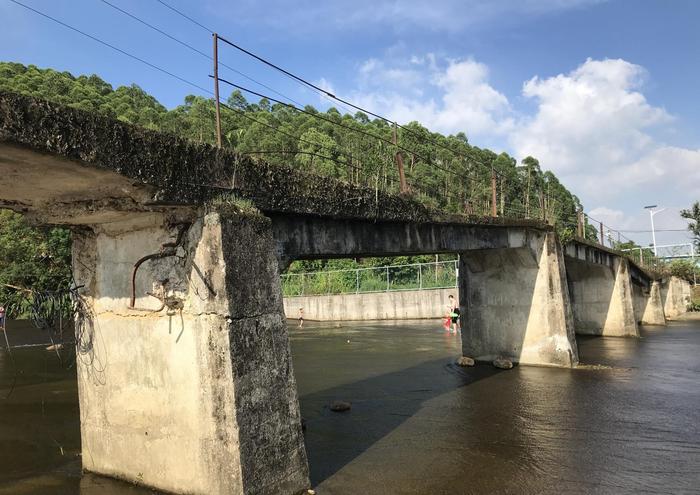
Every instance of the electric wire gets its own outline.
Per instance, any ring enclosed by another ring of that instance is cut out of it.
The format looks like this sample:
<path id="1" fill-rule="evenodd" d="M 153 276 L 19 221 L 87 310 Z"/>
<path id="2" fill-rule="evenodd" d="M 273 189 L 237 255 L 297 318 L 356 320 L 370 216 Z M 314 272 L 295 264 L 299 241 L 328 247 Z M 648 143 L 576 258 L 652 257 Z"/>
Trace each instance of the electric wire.
<path id="1" fill-rule="evenodd" d="M 106 0 L 100 0 L 101 2 L 131 18 L 153 30 L 179 44 L 207 59 L 213 62 L 213 57 L 205 52 L 200 50 L 194 46 L 171 35 L 167 32 L 149 23 L 135 15 Z M 252 82 L 288 100 L 293 102 L 298 105 L 301 105 L 301 103 L 265 84 L 242 72 L 220 61 L 219 65 L 224 67 Z"/>
<path id="2" fill-rule="evenodd" d="M 373 116 L 387 123 L 395 125 L 405 131 L 421 139 L 421 140 L 430 142 L 435 145 L 458 156 L 463 156 L 473 160 L 477 164 L 490 170 L 497 175 L 503 177 L 502 173 L 494 169 L 494 167 L 485 163 L 466 152 L 460 152 L 433 139 L 429 139 L 407 127 L 376 113 L 356 105 L 339 97 L 334 94 L 303 78 L 296 75 L 289 71 L 227 39 L 217 34 L 219 39 L 230 46 L 274 69 L 282 73 L 293 80 L 326 96 L 360 111 Z M 161 4 L 191 22 L 208 32 L 212 35 L 215 32 L 162 0 L 156 0 Z"/>
<path id="3" fill-rule="evenodd" d="M 304 114 L 350 131 L 370 137 L 418 157 L 425 162 L 430 164 L 443 171 L 450 174 L 459 175 L 456 171 L 442 168 L 431 162 L 429 158 L 426 158 L 412 150 L 411 150 L 388 139 L 352 126 L 335 121 L 318 113 L 311 112 L 307 110 L 298 108 L 298 107 L 244 87 L 219 77 L 219 81 L 236 88 L 259 97 L 264 98 Z M 214 78 L 211 74 L 209 77 Z"/>
<path id="4" fill-rule="evenodd" d="M 439 166 L 429 158 L 424 157 L 409 148 L 396 144 L 389 140 L 365 131 L 360 130 L 320 117 L 320 115 L 305 111 L 276 99 L 239 86 L 222 78 L 217 78 L 222 82 L 247 92 L 289 107 L 325 121 L 381 140 L 402 150 L 413 155 L 443 171 L 458 176 L 458 172 Z M 423 139 L 419 134 L 386 118 L 341 99 L 329 92 L 289 72 L 222 37 L 217 35 L 218 39 L 269 65 L 295 79 L 330 97 L 359 110 L 374 116 L 386 122 L 395 124 L 400 128 Z M 149 23 L 137 16 L 115 5 L 107 0 L 100 0 L 105 4 L 179 44 L 208 59 L 213 60 L 211 56 L 191 45 L 171 35 L 165 31 Z M 240 71 L 220 61 L 220 65 L 258 85 L 300 106 L 301 103 Z M 213 35 L 213 32 L 180 11 L 159 0 L 158 2 L 206 30 Z M 435 141 L 430 140 L 435 144 L 454 153 L 456 152 Z M 482 161 L 476 164 L 484 165 Z M 200 90 L 204 88 L 197 86 Z M 496 171 L 497 175 L 501 174 Z"/>
<path id="5" fill-rule="evenodd" d="M 9 0 L 22 7 L 54 22 L 64 27 L 80 34 L 96 42 L 143 64 L 151 68 L 167 75 L 183 83 L 198 89 L 203 92 L 212 96 L 213 92 L 199 85 L 120 48 L 81 30 L 45 13 L 31 7 L 17 0 Z M 426 161 L 425 159 L 411 150 L 396 144 L 382 137 L 344 125 L 322 117 L 316 114 L 302 110 L 294 106 L 271 97 L 263 95 L 225 80 L 221 81 L 240 89 L 262 97 L 310 115 L 320 118 L 332 124 L 341 126 L 379 140 L 392 146 L 395 146 Z M 291 134 L 281 130 L 270 124 L 254 118 L 241 110 L 230 106 L 220 101 L 221 106 L 242 116 L 247 119 L 269 128 L 273 131 L 304 143 L 323 148 L 324 145 L 299 138 Z M 163 31 L 141 20 L 106 1 L 102 0 L 103 2 L 132 17 L 164 35 L 211 59 L 211 57 L 191 46 L 169 35 Z M 167 4 L 161 0 L 156 0 L 160 3 L 182 16 L 211 33 L 210 30 L 185 14 Z M 319 156 L 347 166 L 349 164 L 340 162 L 333 158 L 323 154 L 314 153 L 315 156 Z M 587 218 L 598 223 L 603 223 L 598 220 L 586 214 Z M 455 173 L 446 169 L 439 167 L 432 163 L 437 168 L 446 172 Z M 454 195 L 449 194 L 445 194 L 446 199 L 454 198 Z M 679 231 L 682 229 L 668 229 L 665 231 Z M 220 39 L 229 44 L 234 45 L 223 38 Z M 276 154 L 283 151 L 275 150 Z M 274 89 L 267 88 L 279 94 Z M 261 84 L 251 78 L 250 79 L 254 82 Z M 509 207 L 510 212 L 515 209 Z M 383 119 L 390 123 L 392 122 L 387 119 Z M 292 100 L 284 95 L 280 95 L 286 98 Z M 620 231 L 608 229 L 619 233 Z M 630 238 L 624 237 L 632 242 Z M 421 188 L 413 185 L 417 189 Z M 361 111 L 365 110 L 358 107 Z M 365 112 L 373 115 L 371 112 Z M 449 151 L 455 151 L 448 148 Z M 427 164 L 431 164 L 430 160 Z"/>
<path id="6" fill-rule="evenodd" d="M 205 91 L 205 89 L 198 85 L 151 63 L 141 58 L 98 38 L 53 17 L 16 0 L 9 0 L 9 1 L 18 5 L 37 14 L 84 36 L 91 39 L 96 42 L 108 47 L 130 58 L 138 61 L 156 70 L 172 77 L 186 84 Z"/>
<path id="7" fill-rule="evenodd" d="M 9 0 L 12 2 L 45 18 L 46 18 L 66 28 L 78 33 L 115 51 L 144 64 L 151 68 L 176 79 L 203 92 L 213 96 L 213 92 L 197 84 L 130 53 L 83 31 L 68 24 L 54 17 L 44 13 L 22 3 L 17 0 Z M 249 115 L 244 111 L 230 106 L 220 101 L 221 106 L 236 113 L 249 120 L 267 127 L 276 132 L 304 143 L 323 148 L 325 146 L 318 143 L 312 142 L 285 132 L 267 123 L 261 121 Z M 332 157 L 325 156 L 325 158 L 336 162 L 338 161 Z"/>

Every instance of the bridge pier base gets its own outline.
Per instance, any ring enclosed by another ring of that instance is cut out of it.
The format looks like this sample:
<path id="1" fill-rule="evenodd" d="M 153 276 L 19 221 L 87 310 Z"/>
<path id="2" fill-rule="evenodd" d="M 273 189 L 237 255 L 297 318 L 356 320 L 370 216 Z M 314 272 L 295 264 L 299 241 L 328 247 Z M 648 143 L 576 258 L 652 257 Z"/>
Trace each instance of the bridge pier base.
<path id="1" fill-rule="evenodd" d="M 664 311 L 660 288 L 660 283 L 657 281 L 652 281 L 647 295 L 638 285 L 633 285 L 633 291 L 635 299 L 635 314 L 639 323 L 646 325 L 665 325 L 666 321 Z"/>
<path id="2" fill-rule="evenodd" d="M 78 371 L 83 469 L 174 493 L 201 494 L 296 494 L 310 486 L 278 273 L 269 220 L 261 215 L 207 213 L 182 225 L 167 225 L 162 217 L 144 216 L 75 234 L 73 252 L 76 282 L 84 285 L 86 315 L 78 323 Z M 143 262 L 136 273 L 135 309 L 130 307 L 131 277 L 134 264 L 148 254 L 162 253 Z"/>
<path id="3" fill-rule="evenodd" d="M 619 257 L 610 257 L 610 265 L 589 263 L 572 258 L 567 261 L 567 275 L 575 322 L 576 333 L 591 335 L 612 336 L 639 336 L 633 301 L 631 276 L 627 259 Z"/>
<path id="4" fill-rule="evenodd" d="M 665 314 L 668 319 L 673 319 L 683 314 L 687 311 L 687 304 L 690 293 L 690 284 L 686 281 L 674 276 L 663 280 L 661 286 L 661 297 L 663 304 Z"/>
<path id="5" fill-rule="evenodd" d="M 479 249 L 460 253 L 459 279 L 463 354 L 479 360 L 492 360 L 500 356 L 524 364 L 571 367 L 578 363 L 578 355 L 565 276 L 564 260 L 561 248 L 553 232 L 527 235 L 520 247 L 501 249 Z"/>

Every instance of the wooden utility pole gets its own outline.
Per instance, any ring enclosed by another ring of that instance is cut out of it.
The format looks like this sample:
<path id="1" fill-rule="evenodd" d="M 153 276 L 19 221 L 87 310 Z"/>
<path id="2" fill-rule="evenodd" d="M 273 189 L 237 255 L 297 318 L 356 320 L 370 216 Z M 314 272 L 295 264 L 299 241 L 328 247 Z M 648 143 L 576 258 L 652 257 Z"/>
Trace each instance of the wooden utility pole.
<path id="1" fill-rule="evenodd" d="M 502 218 L 504 215 L 505 200 L 504 187 L 504 179 L 505 178 L 501 177 L 500 184 L 500 214 Z"/>
<path id="2" fill-rule="evenodd" d="M 582 239 L 585 238 L 584 231 L 584 220 L 583 211 L 578 209 L 577 214 L 577 236 Z"/>
<path id="3" fill-rule="evenodd" d="M 492 217 L 497 217 L 497 194 L 496 175 L 495 171 L 492 167 L 491 176 L 491 213 Z"/>
<path id="4" fill-rule="evenodd" d="M 213 53 L 214 91 L 216 115 L 216 129 L 217 145 L 220 149 L 222 146 L 221 124 L 220 113 L 219 90 L 218 65 L 218 37 L 217 33 L 213 33 Z"/>
<path id="5" fill-rule="evenodd" d="M 526 198 L 525 197 L 526 206 L 525 204 L 526 210 L 526 218 L 529 218 L 530 214 L 530 179 L 531 173 L 529 164 L 527 164 L 527 168 L 528 174 L 527 179 Z"/>
<path id="6" fill-rule="evenodd" d="M 400 184 L 400 191 L 402 194 L 408 192 L 408 187 L 406 181 L 402 156 L 399 149 L 397 147 L 395 157 L 399 176 Z M 394 145 L 398 145 L 397 128 L 396 122 L 394 122 L 393 131 L 393 141 Z"/>

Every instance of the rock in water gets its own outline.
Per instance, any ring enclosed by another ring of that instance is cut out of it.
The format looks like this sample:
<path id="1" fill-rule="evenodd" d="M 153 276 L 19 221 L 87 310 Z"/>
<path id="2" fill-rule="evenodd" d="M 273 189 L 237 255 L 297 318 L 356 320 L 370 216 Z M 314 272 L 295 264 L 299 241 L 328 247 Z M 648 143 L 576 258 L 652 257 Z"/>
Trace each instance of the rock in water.
<path id="1" fill-rule="evenodd" d="M 336 400 L 331 403 L 330 408 L 332 411 L 339 412 L 343 412 L 351 409 L 351 405 L 349 402 Z"/>
<path id="2" fill-rule="evenodd" d="M 464 356 L 460 356 L 456 362 L 457 365 L 464 367 L 470 366 L 474 366 L 476 364 L 475 363 L 474 359 Z"/>
<path id="3" fill-rule="evenodd" d="M 510 360 L 502 358 L 498 358 L 500 359 L 495 359 L 493 362 L 493 366 L 494 366 L 501 369 L 510 369 L 513 367 L 513 363 Z"/>

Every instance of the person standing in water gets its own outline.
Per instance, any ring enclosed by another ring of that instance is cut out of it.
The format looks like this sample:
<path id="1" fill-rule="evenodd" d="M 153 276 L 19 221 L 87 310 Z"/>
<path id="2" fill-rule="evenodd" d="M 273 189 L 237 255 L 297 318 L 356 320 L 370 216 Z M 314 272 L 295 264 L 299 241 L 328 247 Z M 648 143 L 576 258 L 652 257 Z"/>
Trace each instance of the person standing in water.
<path id="1" fill-rule="evenodd" d="M 451 332 L 456 333 L 458 329 L 460 324 L 459 320 L 460 314 L 460 309 L 458 304 L 453 295 L 449 295 L 448 298 L 449 303 L 448 304 L 449 315 L 451 320 Z"/>
<path id="2" fill-rule="evenodd" d="M 299 323 L 298 327 L 301 328 L 303 327 L 304 319 L 304 311 L 303 307 L 300 307 L 299 310 L 298 315 L 298 319 Z"/>

